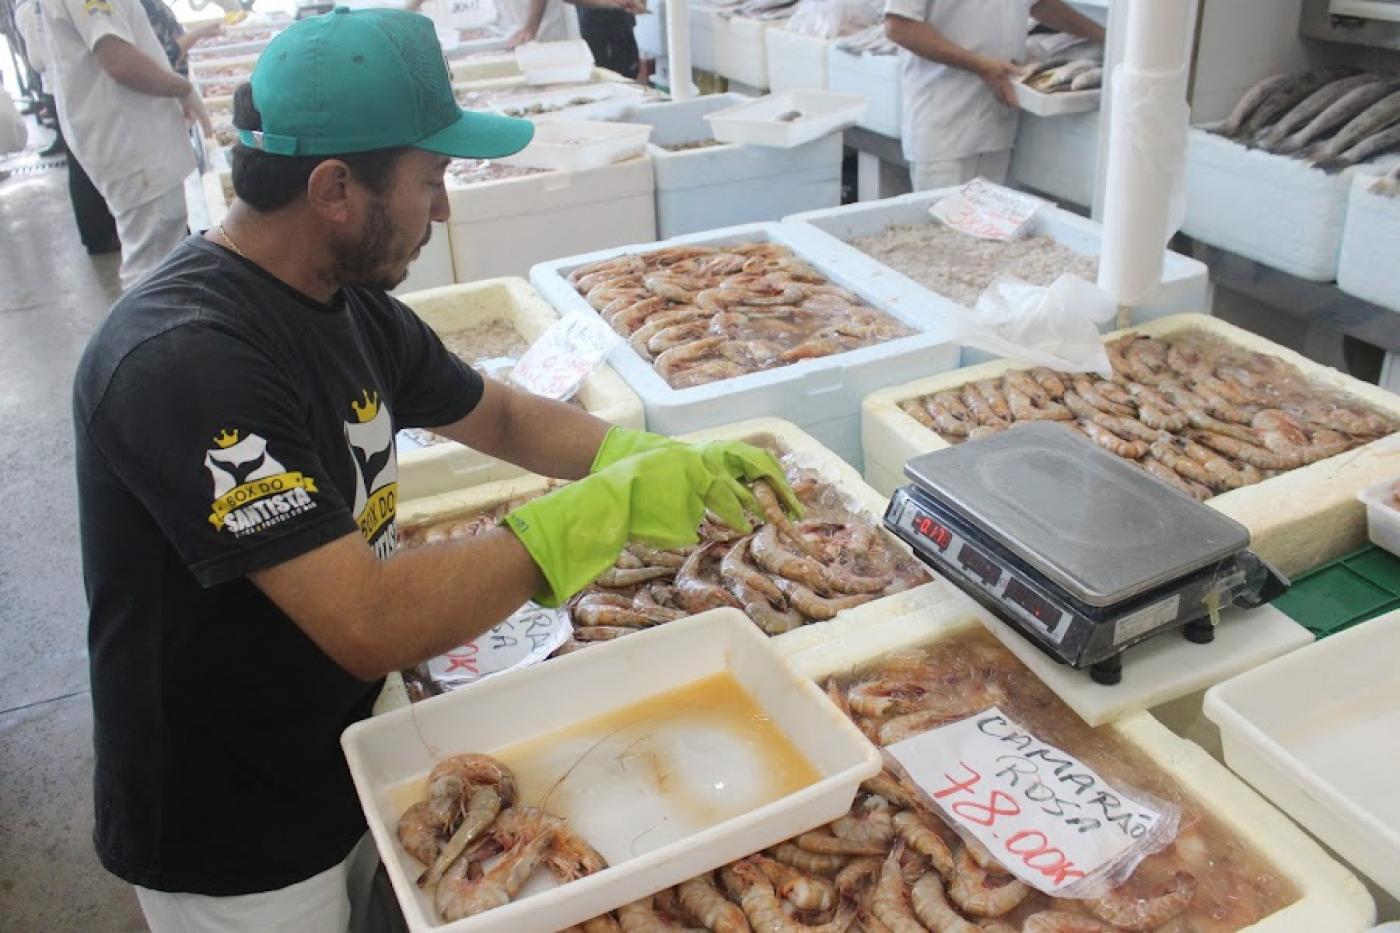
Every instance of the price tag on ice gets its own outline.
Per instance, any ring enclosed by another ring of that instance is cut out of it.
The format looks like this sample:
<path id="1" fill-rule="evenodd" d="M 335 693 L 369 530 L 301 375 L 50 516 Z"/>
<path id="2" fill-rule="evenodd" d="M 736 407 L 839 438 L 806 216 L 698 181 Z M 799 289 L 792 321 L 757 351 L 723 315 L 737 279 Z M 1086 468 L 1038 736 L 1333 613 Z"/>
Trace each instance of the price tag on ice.
<path id="1" fill-rule="evenodd" d="M 584 379 L 603 362 L 609 352 L 619 341 L 618 336 L 597 317 L 577 314 L 564 317 L 543 334 L 523 355 L 509 376 L 513 383 L 529 392 L 558 400 L 566 400 L 578 391 Z"/>
<path id="2" fill-rule="evenodd" d="M 547 609 L 532 602 L 526 604 L 497 626 L 475 640 L 429 661 L 427 667 L 432 681 L 447 690 L 455 689 L 509 669 L 533 665 L 544 660 L 570 638 L 573 630 L 567 612 L 561 609 Z"/>
<path id="3" fill-rule="evenodd" d="M 1082 892 L 1102 873 L 1130 866 L 1162 846 L 1161 837 L 1174 835 L 1175 825 L 1163 825 L 1168 816 L 1112 786 L 1080 760 L 1040 740 L 995 707 L 984 712 L 892 745 L 886 748 L 931 797 L 950 822 L 982 843 L 996 860 L 1023 882 L 1049 895 L 1074 896 L 1076 883 Z"/>
<path id="4" fill-rule="evenodd" d="M 1006 241 L 1018 238 L 1029 226 L 1036 213 L 1045 201 L 978 178 L 928 208 L 930 215 L 950 227 L 966 234 L 985 239 Z"/>

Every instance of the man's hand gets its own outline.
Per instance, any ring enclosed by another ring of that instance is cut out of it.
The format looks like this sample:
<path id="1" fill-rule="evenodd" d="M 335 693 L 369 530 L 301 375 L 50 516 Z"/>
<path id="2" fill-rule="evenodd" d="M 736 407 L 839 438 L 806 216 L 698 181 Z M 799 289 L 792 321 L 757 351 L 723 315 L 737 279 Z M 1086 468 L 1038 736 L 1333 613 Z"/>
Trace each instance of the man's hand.
<path id="1" fill-rule="evenodd" d="M 181 99 L 181 105 L 187 125 L 198 125 L 204 137 L 211 140 L 214 136 L 214 129 L 203 100 L 197 92 L 192 90 L 190 94 Z"/>
<path id="2" fill-rule="evenodd" d="M 999 102 L 1008 107 L 1018 106 L 1013 83 L 1020 76 L 1021 68 L 1013 62 L 988 58 L 975 72 L 989 87 Z"/>
<path id="3" fill-rule="evenodd" d="M 187 31 L 186 35 L 190 36 L 196 42 L 206 39 L 213 38 L 222 35 L 224 30 L 223 22 L 218 21 L 214 21 L 199 25 Z"/>
<path id="4" fill-rule="evenodd" d="M 536 36 L 536 31 L 528 26 L 523 26 L 506 39 L 505 49 L 509 50 L 513 50 L 522 45 L 534 41 Z"/>

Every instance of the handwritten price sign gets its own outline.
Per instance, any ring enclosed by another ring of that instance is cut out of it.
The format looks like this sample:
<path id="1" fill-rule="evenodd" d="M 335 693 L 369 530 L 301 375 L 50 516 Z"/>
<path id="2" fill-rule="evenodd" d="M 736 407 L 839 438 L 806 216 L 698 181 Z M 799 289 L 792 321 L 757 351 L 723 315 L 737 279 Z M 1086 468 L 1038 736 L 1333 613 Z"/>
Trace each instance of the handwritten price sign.
<path id="1" fill-rule="evenodd" d="M 538 663 L 563 644 L 572 634 L 572 627 L 566 612 L 529 603 L 490 631 L 477 639 L 428 662 L 428 671 L 433 681 L 446 689 L 455 689 L 502 671 Z"/>
<path id="2" fill-rule="evenodd" d="M 1074 896 L 1108 873 L 1130 870 L 1142 858 L 1160 848 L 1174 836 L 1176 813 L 1159 810 L 1114 787 L 1078 759 L 1042 741 L 994 707 L 985 712 L 893 745 L 887 749 L 931 797 L 949 820 L 981 842 L 1016 878 L 1049 895 Z"/>
<path id="3" fill-rule="evenodd" d="M 611 348 L 619 342 L 617 335 L 598 318 L 584 315 L 571 315 L 560 320 L 541 336 L 523 355 L 511 373 L 511 382 L 532 393 L 559 400 L 567 399 L 577 392 L 585 378 L 603 362 Z"/>
<path id="4" fill-rule="evenodd" d="M 980 238 L 1004 241 L 1018 238 L 1029 225 L 1044 201 L 978 178 L 931 206 L 929 213 L 944 224 L 966 234 Z"/>

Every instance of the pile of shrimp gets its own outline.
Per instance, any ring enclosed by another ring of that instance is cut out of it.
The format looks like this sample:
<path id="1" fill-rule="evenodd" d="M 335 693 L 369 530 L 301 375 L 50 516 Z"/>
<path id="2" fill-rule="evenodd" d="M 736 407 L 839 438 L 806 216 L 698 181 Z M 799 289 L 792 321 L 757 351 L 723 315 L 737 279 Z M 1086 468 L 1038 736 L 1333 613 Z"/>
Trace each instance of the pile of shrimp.
<path id="1" fill-rule="evenodd" d="M 1128 880 L 1098 900 L 1054 899 L 1019 882 L 974 839 L 961 837 L 944 821 L 924 792 L 890 769 L 863 784 L 848 814 L 829 824 L 577 927 L 589 933 L 657 933 L 679 929 L 776 933 L 1014 933 L 1112 933 L 1147 930 L 1212 933 L 1246 927 L 1290 904 L 1298 895 L 1265 861 L 1233 838 L 1147 758 L 1103 729 L 1091 729 L 987 632 L 977 629 L 941 641 L 932 649 L 895 652 L 847 680 L 828 682 L 828 694 L 877 744 L 888 744 L 996 705 L 1041 738 L 1069 751 L 1114 783 L 1143 790 L 1182 808 L 1181 829 L 1171 845 L 1143 861 Z"/>
<path id="2" fill-rule="evenodd" d="M 674 388 L 686 388 L 839 353 L 914 334 L 914 330 L 864 303 L 857 295 L 835 285 L 780 244 L 763 242 L 729 247 L 675 246 L 648 253 L 627 255 L 579 267 L 568 279 L 600 315 Z"/>
<path id="3" fill-rule="evenodd" d="M 432 891 L 433 905 L 445 922 L 455 921 L 509 903 L 537 870 L 546 869 L 560 885 L 607 868 L 607 861 L 561 819 L 518 802 L 515 776 L 503 763 L 483 754 L 461 754 L 440 762 L 428 775 L 426 798 L 411 805 L 400 817 L 396 833 L 405 851 L 426 867 L 417 884 Z"/>
<path id="4" fill-rule="evenodd" d="M 1019 421 L 1045 420 L 1064 424 L 1199 501 L 1350 450 L 1396 430 L 1395 420 L 1331 389 L 1311 384 L 1299 370 L 1275 357 L 1236 348 L 1215 337 L 1190 331 L 1167 338 L 1127 335 L 1105 345 L 1114 371 L 1111 381 L 1086 373 L 1064 374 L 1041 368 L 1008 371 L 1001 379 L 987 379 L 899 404 L 902 410 L 952 444 L 996 433 Z"/>
<path id="5" fill-rule="evenodd" d="M 625 549 L 615 566 L 566 604 L 575 630 L 572 639 L 556 652 L 566 653 L 701 612 L 722 607 L 739 608 L 768 635 L 778 635 L 812 622 L 830 619 L 842 611 L 927 582 L 923 568 L 880 529 L 873 517 L 852 511 L 836 490 L 813 472 L 788 463 L 785 469 L 806 516 L 798 522 L 788 518 L 773 488 L 763 479 L 751 486 L 761 514 L 752 516 L 753 531 L 745 535 L 709 518 L 699 527 L 700 542 L 693 547 L 661 551 L 633 543 Z M 408 548 L 438 540 L 475 535 L 494 526 L 516 502 L 485 513 L 406 530 L 399 546 Z"/>

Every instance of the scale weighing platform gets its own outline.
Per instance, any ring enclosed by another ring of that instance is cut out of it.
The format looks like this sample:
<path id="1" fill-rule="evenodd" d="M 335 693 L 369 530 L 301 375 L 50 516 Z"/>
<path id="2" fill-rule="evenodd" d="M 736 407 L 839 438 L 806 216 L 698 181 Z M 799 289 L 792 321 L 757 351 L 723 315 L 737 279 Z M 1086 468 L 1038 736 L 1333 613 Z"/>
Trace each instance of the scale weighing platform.
<path id="1" fill-rule="evenodd" d="M 913 483 L 897 489 L 884 517 L 885 525 L 912 547 L 916 555 L 1055 658 L 1076 668 L 1088 668 L 1095 682 L 1115 685 L 1121 678 L 1121 652 L 1159 633 L 1180 628 L 1192 642 L 1211 642 L 1219 609 L 1234 605 L 1256 608 L 1285 591 L 1289 581 L 1249 550 L 1249 532 L 1244 526 L 1186 496 L 1064 426 L 1033 421 L 978 441 L 937 451 L 909 460 L 904 470 Z"/>

